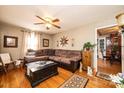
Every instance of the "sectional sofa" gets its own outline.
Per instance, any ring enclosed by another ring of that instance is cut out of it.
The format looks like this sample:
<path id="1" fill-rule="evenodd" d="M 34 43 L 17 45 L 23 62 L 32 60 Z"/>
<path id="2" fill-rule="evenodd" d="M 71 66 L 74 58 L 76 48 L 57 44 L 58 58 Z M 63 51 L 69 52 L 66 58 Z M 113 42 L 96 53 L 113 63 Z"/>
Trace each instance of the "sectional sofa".
<path id="1" fill-rule="evenodd" d="M 28 54 L 24 57 L 25 64 L 31 62 L 39 61 L 44 60 L 51 60 L 57 63 L 58 63 L 59 66 L 68 70 L 72 72 L 75 72 L 79 67 L 79 63 L 81 60 L 81 51 L 71 50 L 54 49 L 53 49 L 43 49 L 39 50 L 30 50 L 26 53 Z"/>

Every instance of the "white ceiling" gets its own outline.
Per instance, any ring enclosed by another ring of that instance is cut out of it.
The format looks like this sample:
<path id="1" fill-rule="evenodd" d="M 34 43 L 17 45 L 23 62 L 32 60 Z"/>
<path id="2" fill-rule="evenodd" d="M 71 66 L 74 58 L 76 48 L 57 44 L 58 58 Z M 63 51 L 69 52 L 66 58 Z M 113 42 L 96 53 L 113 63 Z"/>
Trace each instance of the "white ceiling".
<path id="1" fill-rule="evenodd" d="M 115 5 L 109 6 L 111 5 L 107 6 L 104 5 L 100 6 L 92 5 L 88 6 L 86 5 L 76 6 L 72 5 L 68 6 L 49 6 L 45 5 L 37 6 L 31 6 L 27 5 L 27 6 L 22 5 L 20 6 L 0 6 L 0 21 L 3 22 L 14 25 L 30 29 L 32 30 L 41 31 L 51 34 L 54 34 L 61 31 L 66 31 L 70 29 L 72 29 L 78 27 L 82 25 L 88 24 L 108 17 L 113 17 L 113 18 L 119 13 L 123 11 L 124 11 L 124 6 L 113 6 Z M 60 30 L 54 27 L 53 26 L 50 30 L 46 30 L 46 29 L 44 25 L 35 25 L 32 23 L 39 22 L 39 20 L 34 16 L 37 15 L 41 17 L 49 17 L 54 18 L 52 19 L 59 18 L 60 20 L 60 24 L 61 28 Z"/>

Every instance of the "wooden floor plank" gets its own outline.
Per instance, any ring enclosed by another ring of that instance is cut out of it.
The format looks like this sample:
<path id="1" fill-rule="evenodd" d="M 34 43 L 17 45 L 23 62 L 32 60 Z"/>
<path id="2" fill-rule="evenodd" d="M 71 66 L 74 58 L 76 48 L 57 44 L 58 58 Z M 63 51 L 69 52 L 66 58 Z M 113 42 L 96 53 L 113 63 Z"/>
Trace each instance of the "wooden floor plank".
<path id="1" fill-rule="evenodd" d="M 81 76 L 89 79 L 88 84 L 87 82 L 86 88 L 113 88 L 115 87 L 114 83 L 113 83 L 110 81 L 105 80 L 97 77 L 95 76 L 88 76 L 86 71 L 81 72 L 80 73 L 78 69 L 75 73 L 73 73 L 71 72 L 61 68 L 58 68 L 59 74 L 48 79 L 42 82 L 37 86 L 35 87 L 40 88 L 56 88 L 58 87 L 71 77 L 73 74 L 77 74 Z M 0 75 L 0 87 L 3 88 L 31 88 L 30 82 L 28 80 L 25 76 L 25 69 L 21 68 L 18 68 L 10 71 L 6 74 Z M 97 70 L 103 71 L 109 73 L 118 73 L 116 72 L 120 71 L 120 69 L 119 65 L 113 64 L 113 66 L 110 66 L 109 63 L 106 62 L 105 64 L 101 61 L 99 59 L 98 63 L 99 61 L 99 67 L 98 67 L 99 69 Z M 111 69 L 114 67 L 114 70 Z"/>

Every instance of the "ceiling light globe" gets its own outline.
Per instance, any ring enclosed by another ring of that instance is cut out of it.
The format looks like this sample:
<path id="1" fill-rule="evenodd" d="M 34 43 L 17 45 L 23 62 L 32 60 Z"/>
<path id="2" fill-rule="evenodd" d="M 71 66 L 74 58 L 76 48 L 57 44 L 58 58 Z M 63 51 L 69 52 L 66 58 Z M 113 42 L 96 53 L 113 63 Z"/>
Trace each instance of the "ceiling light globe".
<path id="1" fill-rule="evenodd" d="M 122 13 L 116 16 L 118 26 L 124 29 L 124 13 Z"/>
<path id="2" fill-rule="evenodd" d="M 51 24 L 47 23 L 46 22 L 46 27 L 50 28 L 51 26 Z"/>

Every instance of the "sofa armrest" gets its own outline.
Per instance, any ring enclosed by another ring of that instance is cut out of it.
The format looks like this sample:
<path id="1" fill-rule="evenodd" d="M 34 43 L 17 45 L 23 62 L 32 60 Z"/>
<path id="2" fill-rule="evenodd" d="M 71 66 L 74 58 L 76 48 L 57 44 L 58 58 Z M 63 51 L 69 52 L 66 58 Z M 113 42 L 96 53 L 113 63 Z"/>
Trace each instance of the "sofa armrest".
<path id="1" fill-rule="evenodd" d="M 35 59 L 35 56 L 25 56 L 24 59 L 25 64 L 26 63 L 30 62 L 34 57 Z"/>
<path id="2" fill-rule="evenodd" d="M 71 66 L 72 72 L 74 72 L 79 68 L 80 62 L 81 60 L 76 61 L 72 60 L 74 61 L 71 60 Z"/>
<path id="3" fill-rule="evenodd" d="M 81 57 L 72 57 L 71 60 L 72 62 L 76 62 L 81 61 Z"/>

